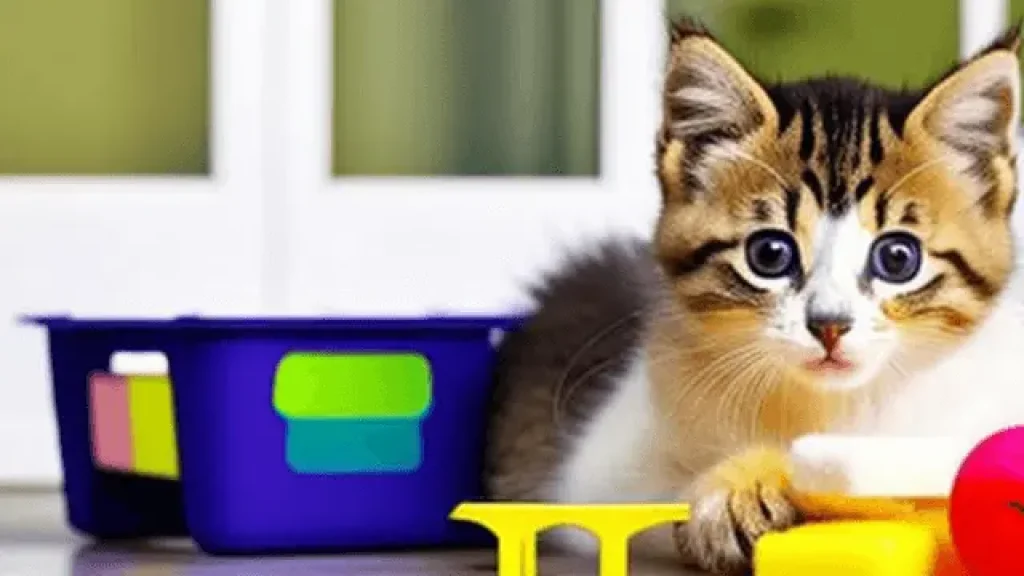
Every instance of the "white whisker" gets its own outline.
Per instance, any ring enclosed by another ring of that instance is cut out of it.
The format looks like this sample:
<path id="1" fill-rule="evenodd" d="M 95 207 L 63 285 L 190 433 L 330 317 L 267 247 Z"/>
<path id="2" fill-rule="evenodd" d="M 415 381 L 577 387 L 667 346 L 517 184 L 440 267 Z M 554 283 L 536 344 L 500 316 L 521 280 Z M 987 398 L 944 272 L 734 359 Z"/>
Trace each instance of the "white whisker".
<path id="1" fill-rule="evenodd" d="M 710 147 L 706 153 L 706 158 L 718 161 L 739 160 L 747 161 L 761 168 L 767 172 L 784 188 L 788 187 L 785 179 L 771 166 L 765 162 L 744 151 L 735 143 L 730 142 L 717 145 Z"/>
<path id="2" fill-rule="evenodd" d="M 889 188 L 889 194 L 895 193 L 903 185 L 913 177 L 931 168 L 956 158 L 955 154 L 947 154 L 922 163 L 911 170 L 904 175 Z"/>

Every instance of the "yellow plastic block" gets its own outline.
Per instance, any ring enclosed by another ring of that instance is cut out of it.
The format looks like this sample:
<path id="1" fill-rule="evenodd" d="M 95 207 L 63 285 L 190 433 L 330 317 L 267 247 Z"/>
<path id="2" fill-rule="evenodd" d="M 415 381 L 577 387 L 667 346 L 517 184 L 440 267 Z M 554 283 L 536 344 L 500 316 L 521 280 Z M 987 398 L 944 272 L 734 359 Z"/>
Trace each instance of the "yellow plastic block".
<path id="1" fill-rule="evenodd" d="M 917 523 L 930 528 L 936 540 L 937 550 L 937 557 L 934 569 L 933 576 L 968 576 L 966 569 L 960 561 L 951 536 L 948 513 L 947 508 L 936 508 L 917 512 L 909 516 L 906 521 Z"/>
<path id="2" fill-rule="evenodd" d="M 136 474 L 177 480 L 179 472 L 172 391 L 170 380 L 167 376 L 146 376 L 136 375 L 129 377 L 129 398 L 133 444 L 133 452 L 134 470 Z"/>
<path id="3" fill-rule="evenodd" d="M 932 532 L 937 548 L 937 556 L 932 576 L 967 576 L 967 572 L 960 562 L 951 538 L 948 520 L 948 498 L 869 498 L 838 495 L 802 493 L 793 495 L 795 502 L 805 516 L 813 521 L 831 521 L 840 520 L 849 522 L 860 520 L 901 521 L 928 527 Z"/>
<path id="4" fill-rule="evenodd" d="M 764 535 L 756 544 L 754 558 L 754 571 L 757 576 L 903 576 L 932 576 L 937 558 L 937 541 L 932 528 L 926 523 L 891 521 L 853 521 L 849 522 L 828 522 L 804 525 L 785 532 Z"/>
<path id="5" fill-rule="evenodd" d="M 683 522 L 689 519 L 689 507 L 683 504 L 573 505 L 508 503 L 463 503 L 450 514 L 452 519 L 476 523 L 490 530 L 498 538 L 498 576 L 537 576 L 536 543 L 538 533 L 556 526 L 571 525 L 586 529 L 598 538 L 600 547 L 599 576 L 626 576 L 628 569 L 628 542 L 631 536 L 658 525 L 675 522 Z"/>

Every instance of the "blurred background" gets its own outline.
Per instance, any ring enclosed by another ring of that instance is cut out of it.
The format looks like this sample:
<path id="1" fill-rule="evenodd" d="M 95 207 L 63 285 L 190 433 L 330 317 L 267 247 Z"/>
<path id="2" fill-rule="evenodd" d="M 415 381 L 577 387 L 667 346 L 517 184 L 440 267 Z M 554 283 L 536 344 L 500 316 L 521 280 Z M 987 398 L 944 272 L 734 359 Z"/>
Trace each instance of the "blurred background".
<path id="1" fill-rule="evenodd" d="M 0 484 L 56 483 L 59 476 L 50 402 L 46 347 L 42 335 L 16 324 L 17 315 L 34 312 L 113 316 L 356 313 L 381 315 L 438 311 L 493 313 L 514 309 L 522 281 L 551 263 L 561 248 L 612 230 L 644 233 L 657 206 L 651 163 L 665 14 L 698 16 L 759 76 L 772 81 L 828 72 L 859 75 L 890 86 L 921 84 L 948 69 L 965 47 L 1024 14 L 1024 0 L 667 0 L 377 0 L 3 0 L 0 4 L 0 309 Z"/>
<path id="2" fill-rule="evenodd" d="M 336 0 L 334 13 L 333 172 L 337 175 L 525 174 L 597 175 L 599 168 L 601 13 L 599 0 L 430 0 Z M 210 169 L 210 19 L 209 0 L 101 0 L 85 3 L 68 0 L 8 0 L 0 4 L 0 74 L 9 88 L 0 93 L 0 174 L 207 174 Z M 766 80 L 791 79 L 825 71 L 860 75 L 891 86 L 921 83 L 942 73 L 958 56 L 959 1 L 947 0 L 667 0 L 666 14 L 699 16 L 755 73 Z M 1013 19 L 1024 15 L 1024 0 L 1008 2 Z"/>

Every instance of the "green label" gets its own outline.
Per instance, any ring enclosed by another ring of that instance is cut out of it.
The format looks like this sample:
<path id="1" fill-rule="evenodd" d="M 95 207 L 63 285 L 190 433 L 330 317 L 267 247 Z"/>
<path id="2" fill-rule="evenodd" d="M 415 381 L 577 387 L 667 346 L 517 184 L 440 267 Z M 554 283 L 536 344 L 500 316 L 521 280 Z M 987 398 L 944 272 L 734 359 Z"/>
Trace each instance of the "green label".
<path id="1" fill-rule="evenodd" d="M 278 365 L 275 381 L 273 401 L 275 409 L 285 418 L 295 419 L 372 418 L 415 418 L 424 416 L 432 400 L 431 372 L 429 363 L 422 355 L 409 353 L 345 353 L 301 352 L 287 355 Z"/>

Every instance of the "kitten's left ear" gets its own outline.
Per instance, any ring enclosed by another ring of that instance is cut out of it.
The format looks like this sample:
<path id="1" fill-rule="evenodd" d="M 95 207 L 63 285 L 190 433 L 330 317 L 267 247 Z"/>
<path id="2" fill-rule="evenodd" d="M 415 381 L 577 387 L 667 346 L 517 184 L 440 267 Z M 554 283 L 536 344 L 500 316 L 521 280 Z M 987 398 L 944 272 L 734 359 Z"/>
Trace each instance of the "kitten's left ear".
<path id="1" fill-rule="evenodd" d="M 986 49 L 960 66 L 931 89 L 913 110 L 907 120 L 907 127 L 921 129 L 957 151 L 975 156 L 989 156 L 993 154 L 1011 154 L 1015 147 L 1016 133 L 1020 117 L 1020 64 L 1018 55 L 1021 43 L 1020 26 L 1016 26 Z"/>

